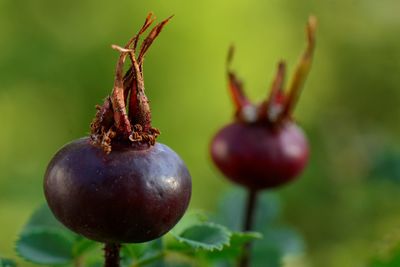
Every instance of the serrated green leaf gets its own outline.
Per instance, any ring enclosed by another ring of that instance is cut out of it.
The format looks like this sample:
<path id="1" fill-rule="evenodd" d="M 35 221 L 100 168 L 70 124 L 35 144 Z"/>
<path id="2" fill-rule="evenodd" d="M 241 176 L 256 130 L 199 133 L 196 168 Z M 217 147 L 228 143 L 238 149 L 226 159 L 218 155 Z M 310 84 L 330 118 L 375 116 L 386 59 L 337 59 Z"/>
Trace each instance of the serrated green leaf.
<path id="1" fill-rule="evenodd" d="M 42 228 L 49 229 L 47 228 L 56 229 L 61 229 L 66 231 L 70 231 L 60 223 L 54 216 L 49 208 L 47 204 L 42 204 L 39 208 L 35 210 L 28 221 L 25 225 L 22 231 L 22 232 L 29 231 L 32 229 Z"/>
<path id="2" fill-rule="evenodd" d="M 183 231 L 192 226 L 197 225 L 203 223 L 205 223 L 208 219 L 207 215 L 202 211 L 188 211 L 190 212 L 186 212 L 186 213 L 176 226 L 171 230 L 171 232 L 177 235 L 181 234 Z"/>
<path id="3" fill-rule="evenodd" d="M 35 210 L 31 216 L 28 221 L 24 226 L 20 234 L 23 235 L 26 233 L 51 231 L 49 232 L 59 232 L 63 235 L 68 237 L 68 239 L 74 239 L 79 240 L 80 236 L 71 231 L 60 223 L 54 216 L 49 208 L 47 204 L 42 204 L 39 208 Z"/>
<path id="4" fill-rule="evenodd" d="M 217 224 L 211 223 L 204 223 L 192 226 L 186 229 L 179 235 L 172 234 L 179 242 L 187 245 L 192 248 L 197 249 L 201 249 L 207 251 L 222 250 L 224 246 L 228 246 L 230 244 L 231 232 L 225 227 Z"/>
<path id="5" fill-rule="evenodd" d="M 47 264 L 56 265 L 67 264 L 73 260 L 73 252 L 72 252 L 74 240 L 71 236 L 67 235 L 62 231 L 58 231 L 54 229 L 40 230 L 36 229 L 32 229 L 29 231 L 25 231 L 16 243 L 16 250 L 19 255 L 26 260 L 38 264 Z"/>
<path id="6" fill-rule="evenodd" d="M 0 258 L 0 267 L 15 267 L 17 266 L 15 262 L 12 260 L 8 259 Z"/>
<path id="7" fill-rule="evenodd" d="M 247 243 L 253 241 L 253 240 L 257 240 L 262 238 L 262 234 L 255 232 L 233 232 L 231 236 L 230 242 L 230 246 L 225 246 L 222 251 L 213 251 L 215 252 L 208 253 L 207 258 L 211 259 L 212 260 L 219 260 L 219 261 L 223 260 L 227 261 L 231 260 L 236 259 L 241 255 L 244 247 Z"/>

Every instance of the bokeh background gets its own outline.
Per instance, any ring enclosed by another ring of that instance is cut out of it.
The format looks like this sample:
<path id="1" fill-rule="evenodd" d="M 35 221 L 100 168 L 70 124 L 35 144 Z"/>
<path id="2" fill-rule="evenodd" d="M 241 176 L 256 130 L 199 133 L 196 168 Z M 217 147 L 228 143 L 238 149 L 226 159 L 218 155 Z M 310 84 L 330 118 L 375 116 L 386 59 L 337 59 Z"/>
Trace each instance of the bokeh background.
<path id="1" fill-rule="evenodd" d="M 95 107 L 111 91 L 117 53 L 109 47 L 113 43 L 123 45 L 140 26 L 148 11 L 154 11 L 160 20 L 174 13 L 174 18 L 151 49 L 145 62 L 145 81 L 153 112 L 154 125 L 162 130 L 159 141 L 167 144 L 179 153 L 186 162 L 193 176 L 193 196 L 191 208 L 213 211 L 220 195 L 232 185 L 224 180 L 211 163 L 208 153 L 208 143 L 214 133 L 232 119 L 232 106 L 227 93 L 224 69 L 226 52 L 232 42 L 237 49 L 234 67 L 241 77 L 251 98 L 260 100 L 266 96 L 278 60 L 286 59 L 291 72 L 305 44 L 304 26 L 309 14 L 315 14 L 319 20 L 315 61 L 295 115 L 309 137 L 312 149 L 310 164 L 298 181 L 277 191 L 283 201 L 283 221 L 293 226 L 303 235 L 306 246 L 307 266 L 343 267 L 364 265 L 371 256 L 399 240 L 400 210 L 400 104 L 400 2 L 396 0 L 330 0 L 322 1 L 268 0 L 136 1 L 132 0 L 102 1 L 0 0 L 0 255 L 14 258 L 13 245 L 20 229 L 33 210 L 43 202 L 42 177 L 49 159 L 66 142 L 87 135 Z"/>

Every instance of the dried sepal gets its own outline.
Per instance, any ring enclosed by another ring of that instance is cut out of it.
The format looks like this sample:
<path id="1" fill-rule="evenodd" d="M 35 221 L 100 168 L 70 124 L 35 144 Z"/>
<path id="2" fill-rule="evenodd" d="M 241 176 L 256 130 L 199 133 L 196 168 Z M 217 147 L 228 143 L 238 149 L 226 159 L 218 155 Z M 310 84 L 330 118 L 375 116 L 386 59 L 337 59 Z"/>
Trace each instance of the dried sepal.
<path id="1" fill-rule="evenodd" d="M 114 127 L 114 115 L 111 101 L 110 96 L 106 97 L 102 106 L 96 105 L 97 112 L 91 124 L 91 132 L 90 139 L 92 144 L 102 147 L 105 153 L 109 153 L 111 150 L 111 140 L 116 136 L 110 133 L 115 132 Z"/>
<path id="2" fill-rule="evenodd" d="M 132 43 L 132 48 L 131 48 L 136 54 L 136 50 L 141 34 L 142 34 L 148 29 L 155 20 L 156 19 L 153 14 L 154 13 L 149 13 L 147 16 L 143 25 L 137 34 L 130 40 L 130 44 L 124 48 L 129 48 L 129 47 Z M 134 79 L 134 74 L 136 73 L 132 70 L 132 66 L 130 66 L 126 73 L 124 77 L 124 87 L 127 88 L 132 88 Z M 129 90 L 126 90 L 125 94 L 125 98 L 127 101 Z"/>
<path id="3" fill-rule="evenodd" d="M 151 25 L 155 20 L 156 18 L 151 11 L 147 16 L 144 23 L 142 27 L 134 38 L 134 41 L 132 49 L 136 52 L 136 50 L 140 35 L 144 33 Z"/>
<path id="4" fill-rule="evenodd" d="M 172 16 L 157 24 L 143 41 L 140 49 L 139 56 L 136 56 L 134 51 L 130 53 L 130 57 L 132 65 L 131 68 L 133 75 L 133 80 L 129 102 L 129 116 L 132 120 L 132 124 L 136 124 L 141 125 L 143 129 L 139 134 L 137 131 L 135 135 L 140 134 L 144 136 L 143 140 L 146 141 L 154 145 L 155 139 L 158 135 L 155 134 L 151 125 L 151 113 L 148 99 L 145 92 L 143 73 L 143 67 L 144 57 L 153 42 L 172 17 Z M 130 138 L 130 140 L 139 140 L 140 138 Z M 140 31 L 138 36 L 144 32 L 145 31 Z"/>
<path id="5" fill-rule="evenodd" d="M 144 56 L 151 45 L 172 16 L 158 24 L 152 29 L 141 45 L 138 58 L 136 55 L 136 51 L 140 37 L 151 25 L 155 19 L 152 13 L 149 13 L 143 25 L 134 37 L 132 37 L 124 47 L 112 45 L 113 49 L 117 50 L 120 54 L 116 67 L 114 85 L 111 96 L 106 98 L 102 106 L 98 106 L 96 116 L 91 125 L 91 140 L 93 144 L 101 146 L 106 153 L 110 153 L 112 140 L 117 138 L 121 141 L 128 140 L 132 142 L 142 142 L 150 145 L 154 145 L 157 137 L 160 133 L 159 130 L 151 126 L 151 115 L 149 102 L 145 94 L 142 70 Z M 126 59 L 128 55 L 132 64 L 123 76 L 123 70 Z M 127 104 L 129 101 L 129 114 L 127 111 Z"/>
<path id="6" fill-rule="evenodd" d="M 307 45 L 305 50 L 303 53 L 297 66 L 290 85 L 288 89 L 288 93 L 287 98 L 284 109 L 281 116 L 282 118 L 286 118 L 290 117 L 292 113 L 299 96 L 304 83 L 311 67 L 314 49 L 315 49 L 315 35 L 317 24 L 317 20 L 315 16 L 310 16 L 307 25 L 306 29 L 307 35 Z"/>
<path id="7" fill-rule="evenodd" d="M 164 27 L 170 20 L 174 16 L 171 16 L 169 17 L 158 24 L 153 28 L 145 39 L 142 43 L 140 50 L 139 57 L 138 55 L 138 60 L 140 67 L 141 68 L 142 68 L 143 62 L 144 57 L 148 49 L 149 49 L 153 42 L 157 37 Z"/>
<path id="8" fill-rule="evenodd" d="M 134 124 L 134 130 L 130 136 L 129 135 L 129 140 L 133 142 L 145 142 L 151 144 L 149 145 L 154 145 L 156 141 L 156 138 L 160 135 L 160 131 L 156 128 L 151 127 L 148 131 L 143 131 L 143 129 L 141 125 L 140 124 L 136 124 L 135 126 Z"/>
<path id="9" fill-rule="evenodd" d="M 285 120 L 290 118 L 304 82 L 310 69 L 315 45 L 315 34 L 317 22 L 315 17 L 310 16 L 307 25 L 307 46 L 299 62 L 286 95 L 284 91 L 284 86 L 286 70 L 286 66 L 283 61 L 279 62 L 276 75 L 271 87 L 271 90 L 267 99 L 258 105 L 254 105 L 245 95 L 241 81 L 237 79 L 235 73 L 230 70 L 230 64 L 232 60 L 234 52 L 233 46 L 230 48 L 227 59 L 227 70 L 229 90 L 235 107 L 235 115 L 236 119 L 247 123 L 260 122 L 276 125 Z"/>
<path id="10" fill-rule="evenodd" d="M 114 45 L 112 47 L 120 52 L 120 56 L 116 67 L 114 85 L 111 98 L 114 115 L 115 126 L 118 133 L 125 136 L 129 135 L 131 131 L 131 125 L 127 113 L 125 101 L 125 91 L 123 79 L 123 69 L 126 58 L 128 54 L 128 50 Z"/>
<path id="11" fill-rule="evenodd" d="M 286 66 L 285 62 L 281 61 L 278 64 L 276 75 L 271 87 L 269 95 L 267 99 L 260 104 L 259 111 L 259 120 L 267 120 L 272 123 L 276 121 L 282 112 L 283 110 L 283 106 L 285 99 L 284 90 L 284 86 L 286 70 Z"/>
<path id="12" fill-rule="evenodd" d="M 226 68 L 228 79 L 228 86 L 229 92 L 232 98 L 235 108 L 235 115 L 237 119 L 242 119 L 246 121 L 248 117 L 251 121 L 253 117 L 251 111 L 254 106 L 249 100 L 245 94 L 243 87 L 243 83 L 238 79 L 235 73 L 231 70 L 230 66 L 233 59 L 234 53 L 234 46 L 231 46 L 228 53 L 227 60 Z M 245 115 L 250 113 L 250 116 Z"/>

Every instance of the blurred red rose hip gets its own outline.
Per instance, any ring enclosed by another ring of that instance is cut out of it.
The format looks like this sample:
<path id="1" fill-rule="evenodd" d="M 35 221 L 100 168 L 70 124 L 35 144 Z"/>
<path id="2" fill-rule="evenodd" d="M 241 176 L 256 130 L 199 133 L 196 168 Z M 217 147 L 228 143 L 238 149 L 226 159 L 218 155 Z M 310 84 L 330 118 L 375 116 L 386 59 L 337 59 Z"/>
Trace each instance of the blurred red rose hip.
<path id="1" fill-rule="evenodd" d="M 210 145 L 210 152 L 213 161 L 220 171 L 230 180 L 254 191 L 280 186 L 296 178 L 303 170 L 307 163 L 309 154 L 309 148 L 307 140 L 302 130 L 292 119 L 292 113 L 302 86 L 310 67 L 315 43 L 315 33 L 316 21 L 314 17 L 310 17 L 307 28 L 308 45 L 300 61 L 288 90 L 284 91 L 285 65 L 284 61 L 278 64 L 278 70 L 269 95 L 267 99 L 259 104 L 252 103 L 245 95 L 241 83 L 229 68 L 229 64 L 233 56 L 233 47 L 228 56 L 228 72 L 229 88 L 235 107 L 235 121 L 219 130 L 213 138 Z"/>

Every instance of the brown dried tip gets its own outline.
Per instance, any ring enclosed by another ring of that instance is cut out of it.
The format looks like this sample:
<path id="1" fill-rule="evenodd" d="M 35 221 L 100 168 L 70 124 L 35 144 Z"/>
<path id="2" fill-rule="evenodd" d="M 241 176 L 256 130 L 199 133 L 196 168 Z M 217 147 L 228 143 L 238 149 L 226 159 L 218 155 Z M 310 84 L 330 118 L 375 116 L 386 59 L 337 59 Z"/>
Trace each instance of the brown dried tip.
<path id="1" fill-rule="evenodd" d="M 136 35 L 132 37 L 124 47 L 112 45 L 113 49 L 117 50 L 120 54 L 116 67 L 114 85 L 111 96 L 107 97 L 103 105 L 99 107 L 95 117 L 91 125 L 91 139 L 93 144 L 101 146 L 106 153 L 110 153 L 112 148 L 112 140 L 115 139 L 120 141 L 145 143 L 149 145 L 154 145 L 157 137 L 160 133 L 159 130 L 151 126 L 151 113 L 149 103 L 145 91 L 143 77 L 143 60 L 146 53 L 163 28 L 173 16 L 168 18 L 155 26 L 141 44 L 138 57 L 136 57 L 136 51 L 140 37 L 151 25 L 155 19 L 152 13 L 149 13 L 143 25 Z M 127 57 L 129 57 L 131 64 L 127 72 L 123 76 L 123 68 Z M 127 105 L 129 97 L 129 115 L 127 111 Z"/>

